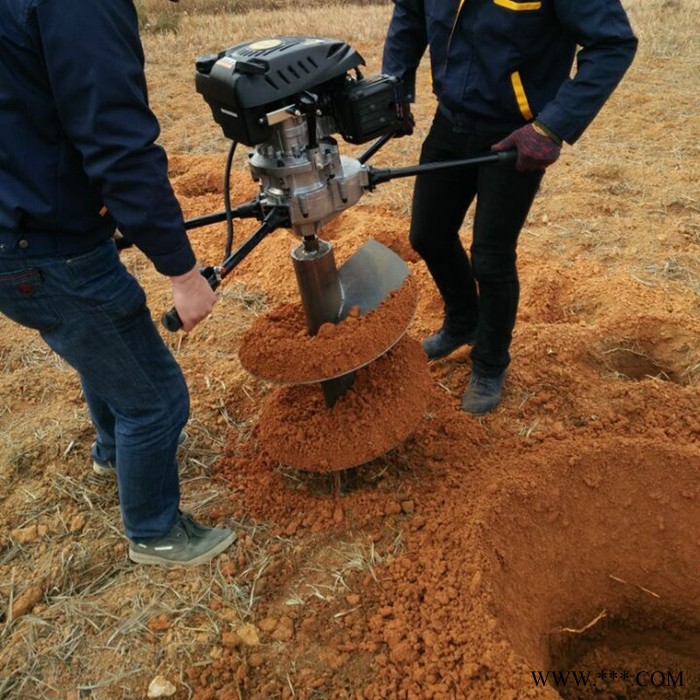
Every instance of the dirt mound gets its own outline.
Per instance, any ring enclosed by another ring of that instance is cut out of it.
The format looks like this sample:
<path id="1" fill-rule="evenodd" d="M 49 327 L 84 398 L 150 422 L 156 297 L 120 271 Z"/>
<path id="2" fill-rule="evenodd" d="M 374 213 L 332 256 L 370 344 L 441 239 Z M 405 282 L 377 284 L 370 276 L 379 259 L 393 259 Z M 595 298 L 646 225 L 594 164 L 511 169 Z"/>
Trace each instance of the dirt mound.
<path id="1" fill-rule="evenodd" d="M 293 384 L 317 382 L 338 377 L 363 367 L 386 353 L 405 333 L 414 315 L 417 298 L 415 287 L 409 277 L 399 289 L 390 293 L 378 309 L 362 314 L 353 308 L 341 323 L 323 323 L 315 336 L 309 336 L 304 311 L 301 303 L 281 305 L 256 320 L 244 337 L 239 353 L 240 362 L 251 374 L 268 381 Z"/>
<path id="2" fill-rule="evenodd" d="M 180 453 L 184 505 L 203 521 L 227 523 L 239 532 L 238 544 L 210 566 L 182 572 L 130 566 L 121 529 L 115 484 L 93 477 L 88 464 L 92 431 L 76 377 L 34 335 L 0 319 L 0 525 L 0 696 L 11 698 L 145 698 L 154 678 L 176 699 L 485 700 L 700 697 L 699 587 L 700 529 L 700 275 L 698 206 L 697 61 L 688 4 L 665 3 L 661 20 L 641 25 L 640 58 L 595 123 L 547 174 L 522 234 L 519 251 L 522 298 L 503 401 L 492 414 L 476 419 L 459 410 L 470 367 L 468 347 L 428 365 L 417 342 L 441 324 L 442 305 L 426 270 L 407 242 L 412 183 L 402 180 L 378 188 L 323 228 L 322 237 L 332 240 L 339 266 L 372 237 L 401 257 L 409 268 L 415 307 L 399 344 L 388 354 L 380 315 L 349 321 L 371 332 L 339 341 L 333 352 L 341 372 L 366 352 L 349 393 L 329 412 L 316 382 L 298 385 L 311 339 L 281 334 L 278 347 L 262 347 L 255 334 L 282 309 L 299 318 L 299 293 L 289 252 L 299 241 L 284 229 L 268 235 L 223 283 L 213 315 L 190 335 L 162 333 L 185 370 L 193 401 L 187 440 Z M 193 93 L 191 56 L 236 43 L 246 32 L 272 34 L 280 27 L 278 13 L 228 17 L 183 16 L 183 34 L 148 37 L 152 106 L 160 114 L 175 187 L 188 219 L 221 210 L 226 149 L 203 102 Z M 414 164 L 433 111 L 426 66 L 419 71 L 415 137 L 392 140 L 375 158 L 380 167 Z M 126 250 L 122 260 L 144 285 L 155 318 L 171 306 L 170 286 L 136 250 Z M 296 374 L 263 377 L 294 382 L 285 388 L 249 373 L 238 351 L 296 363 Z M 225 226 L 195 228 L 191 235 L 200 263 L 217 264 L 224 258 Z M 379 64 L 384 23 L 370 6 L 361 8 L 375 35 L 357 45 L 370 63 Z M 339 15 L 337 7 L 304 14 L 296 28 L 323 36 Z M 257 187 L 237 155 L 231 185 L 234 205 L 252 198 Z M 244 220 L 233 226 L 234 248 L 255 232 L 259 222 Z M 653 12 L 652 3 L 636 3 L 636 19 Z M 335 326 L 325 339 L 328 350 L 345 329 Z M 470 213 L 463 234 L 469 246 Z"/>

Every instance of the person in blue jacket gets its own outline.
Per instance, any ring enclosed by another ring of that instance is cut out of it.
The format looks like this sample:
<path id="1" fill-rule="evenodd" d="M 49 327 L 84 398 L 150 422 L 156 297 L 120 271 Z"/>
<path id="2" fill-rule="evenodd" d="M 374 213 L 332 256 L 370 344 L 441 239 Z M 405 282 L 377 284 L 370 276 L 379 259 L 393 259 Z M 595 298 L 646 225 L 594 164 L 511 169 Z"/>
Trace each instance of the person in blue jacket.
<path id="1" fill-rule="evenodd" d="M 161 274 L 171 279 L 174 305 L 187 332 L 211 312 L 216 296 L 199 270 L 168 175 L 166 154 L 156 142 L 160 125 L 149 107 L 137 14 L 132 0 L 0 0 L 0 312 L 18 323 L 38 331 L 51 349 L 77 370 L 96 433 L 92 454 L 95 468 L 116 473 L 123 523 L 130 542 L 129 555 L 133 561 L 168 566 L 201 564 L 222 551 L 236 539 L 228 528 L 204 527 L 181 509 L 176 451 L 189 412 L 189 393 L 182 371 L 162 339 L 150 315 L 143 289 L 120 261 L 114 237 L 117 231 L 142 251 Z"/>
<path id="2" fill-rule="evenodd" d="M 409 241 L 425 262 L 445 305 L 442 327 L 422 343 L 429 360 L 442 358 L 463 345 L 471 345 L 471 376 L 462 401 L 463 410 L 479 415 L 490 411 L 499 403 L 510 357 L 509 350 L 517 314 L 519 286 L 516 258 L 517 241 L 546 168 L 558 159 L 563 141 L 573 145 L 609 98 L 633 60 L 638 44 L 620 0 L 396 0 L 385 41 L 382 72 L 403 79 L 410 100 L 415 99 L 415 73 L 427 48 L 429 52 L 432 86 L 437 105 L 432 125 L 422 145 L 420 163 L 468 158 L 492 151 L 517 150 L 516 163 L 490 163 L 475 167 L 457 167 L 419 175 L 415 180 Z M 475 199 L 471 248 L 468 254 L 458 235 L 467 211 Z"/>

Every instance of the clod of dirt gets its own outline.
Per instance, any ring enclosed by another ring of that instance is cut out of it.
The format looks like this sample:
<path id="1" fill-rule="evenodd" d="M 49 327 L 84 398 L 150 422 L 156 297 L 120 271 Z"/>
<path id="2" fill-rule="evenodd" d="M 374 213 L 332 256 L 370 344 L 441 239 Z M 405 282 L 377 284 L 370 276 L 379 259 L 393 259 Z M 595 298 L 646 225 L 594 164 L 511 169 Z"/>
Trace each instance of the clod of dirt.
<path id="1" fill-rule="evenodd" d="M 419 343 L 405 336 L 389 353 L 357 372 L 352 387 L 342 395 L 331 409 L 326 408 L 320 385 L 300 385 L 282 388 L 269 399 L 263 410 L 256 430 L 258 441 L 271 458 L 296 469 L 326 472 L 340 470 L 363 464 L 388 451 L 405 440 L 416 427 L 424 411 L 431 382 L 426 357 Z"/>
<path id="2" fill-rule="evenodd" d="M 42 600 L 44 591 L 43 586 L 37 585 L 32 585 L 22 593 L 19 597 L 15 599 L 11 607 L 10 619 L 16 619 L 29 612 Z"/>
<path id="3" fill-rule="evenodd" d="M 417 290 L 408 277 L 400 288 L 390 293 L 379 308 L 362 315 L 353 310 L 338 324 L 324 323 L 314 337 L 308 335 L 302 304 L 284 304 L 254 322 L 242 341 L 238 357 L 245 369 L 258 378 L 280 383 L 297 384 L 331 379 L 361 368 L 389 350 L 405 332 L 413 317 L 417 302 Z"/>

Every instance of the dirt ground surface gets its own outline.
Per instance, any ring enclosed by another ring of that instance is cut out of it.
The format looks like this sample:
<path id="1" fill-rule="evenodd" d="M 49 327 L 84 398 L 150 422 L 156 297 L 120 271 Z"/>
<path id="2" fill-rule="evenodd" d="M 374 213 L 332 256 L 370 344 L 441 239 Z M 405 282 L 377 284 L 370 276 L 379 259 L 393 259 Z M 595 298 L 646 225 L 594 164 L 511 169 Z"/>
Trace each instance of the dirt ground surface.
<path id="1" fill-rule="evenodd" d="M 290 251 L 299 241 L 286 229 L 270 234 L 223 283 L 213 315 L 189 335 L 163 333 L 185 371 L 192 394 L 192 415 L 181 451 L 183 505 L 203 521 L 227 523 L 239 532 L 238 544 L 210 565 L 191 571 L 139 568 L 128 563 L 114 484 L 91 473 L 88 453 L 93 435 L 75 374 L 30 332 L 0 320 L 0 697 L 17 698 L 359 699 L 700 698 L 700 164 L 697 56 L 658 54 L 643 47 L 626 79 L 583 138 L 549 170 L 522 234 L 519 252 L 522 297 L 503 400 L 494 412 L 478 419 L 459 410 L 470 367 L 468 348 L 428 364 L 417 341 L 440 326 L 442 306 L 425 268 L 406 242 L 412 181 L 383 184 L 323 229 L 340 265 L 370 238 L 396 252 L 409 266 L 415 309 L 400 343 L 357 371 L 356 386 L 332 410 L 324 407 L 319 383 L 279 384 L 249 373 L 237 352 L 285 308 L 303 326 Z M 163 119 L 163 144 L 169 149 L 173 184 L 188 218 L 221 210 L 226 144 L 191 84 L 189 47 L 181 60 L 149 64 L 153 108 Z M 434 106 L 423 69 L 415 135 L 389 143 L 371 162 L 384 167 L 414 164 Z M 169 287 L 137 249 L 127 249 L 122 260 L 144 285 L 155 318 L 170 306 Z M 190 235 L 202 265 L 221 262 L 226 232 L 216 225 L 194 229 Z M 241 155 L 234 160 L 233 203 L 245 202 L 257 192 Z M 377 71 L 381 46 L 354 44 Z M 297 353 L 315 354 L 304 338 L 286 351 L 303 371 Z M 236 223 L 235 242 L 254 231 L 255 221 Z M 201 132 L 210 141 L 186 147 Z M 468 246 L 472 211 L 462 232 Z"/>

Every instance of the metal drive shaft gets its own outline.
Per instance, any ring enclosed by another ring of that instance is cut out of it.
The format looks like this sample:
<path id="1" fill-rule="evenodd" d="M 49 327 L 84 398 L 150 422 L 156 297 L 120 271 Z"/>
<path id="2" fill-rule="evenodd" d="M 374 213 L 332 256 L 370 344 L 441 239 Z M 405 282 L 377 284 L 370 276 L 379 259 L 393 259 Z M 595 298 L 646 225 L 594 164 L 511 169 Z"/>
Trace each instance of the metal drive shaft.
<path id="1" fill-rule="evenodd" d="M 338 323 L 343 302 L 343 294 L 331 244 L 314 236 L 306 236 L 298 246 L 294 248 L 291 254 L 306 320 L 309 335 L 314 336 L 324 323 Z M 340 396 L 348 390 L 354 381 L 355 373 L 352 372 L 321 383 L 327 408 L 332 407 Z"/>

